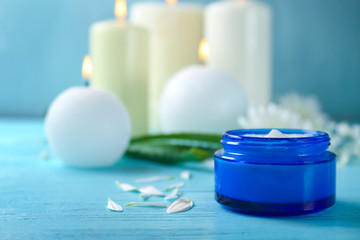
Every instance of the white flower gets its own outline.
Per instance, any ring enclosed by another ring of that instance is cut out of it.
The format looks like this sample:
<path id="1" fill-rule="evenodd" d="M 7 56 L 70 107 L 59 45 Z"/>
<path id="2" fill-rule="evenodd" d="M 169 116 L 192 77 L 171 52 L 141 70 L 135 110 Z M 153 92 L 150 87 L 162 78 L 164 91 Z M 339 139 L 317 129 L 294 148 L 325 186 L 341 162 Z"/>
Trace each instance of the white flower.
<path id="1" fill-rule="evenodd" d="M 327 120 L 327 116 L 323 113 L 321 109 L 321 105 L 316 96 L 301 96 L 296 93 L 291 93 L 285 95 L 280 98 L 279 102 L 279 106 L 284 109 L 291 111 L 298 114 L 302 120 L 311 122 L 312 128 L 318 130 L 323 129 L 324 125 Z"/>
<path id="2" fill-rule="evenodd" d="M 238 121 L 240 128 L 280 128 L 309 129 L 320 130 L 329 133 L 331 140 L 330 150 L 337 154 L 338 166 L 342 166 L 348 163 L 354 162 L 354 159 L 360 160 L 360 125 L 350 125 L 344 122 L 338 123 L 329 120 L 327 116 L 321 111 L 321 106 L 318 100 L 313 96 L 304 97 L 294 93 L 283 96 L 284 97 L 280 98 L 279 105 L 272 103 L 265 105 L 249 107 L 246 115 L 239 117 Z"/>
<path id="3" fill-rule="evenodd" d="M 331 124 L 331 128 L 327 129 L 331 137 L 331 143 L 330 150 L 337 154 L 338 164 L 339 167 L 343 166 L 349 163 L 356 163 L 355 159 L 359 161 L 356 162 L 359 163 L 360 153 L 360 125 L 350 125 L 344 122 L 341 122 L 337 124 Z"/>
<path id="4" fill-rule="evenodd" d="M 281 128 L 310 129 L 314 128 L 311 122 L 307 120 L 303 120 L 300 115 L 296 113 L 280 107 L 274 104 L 275 103 L 271 103 L 267 105 L 254 106 L 250 106 L 247 111 L 247 116 L 242 116 L 238 118 L 238 122 L 241 128 Z"/>
<path id="5" fill-rule="evenodd" d="M 338 135 L 344 137 L 349 137 L 351 136 L 351 132 L 352 130 L 349 124 L 348 124 L 344 122 L 341 122 L 335 126 L 335 130 Z"/>

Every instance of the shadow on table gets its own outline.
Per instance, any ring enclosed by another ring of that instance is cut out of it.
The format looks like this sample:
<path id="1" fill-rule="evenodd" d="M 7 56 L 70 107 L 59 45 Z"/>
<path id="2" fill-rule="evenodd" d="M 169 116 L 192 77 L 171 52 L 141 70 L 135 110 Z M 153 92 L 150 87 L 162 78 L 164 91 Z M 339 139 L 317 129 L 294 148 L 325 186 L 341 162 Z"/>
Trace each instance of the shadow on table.
<path id="1" fill-rule="evenodd" d="M 288 223 L 301 224 L 315 226 L 339 227 L 343 227 L 360 228 L 360 202 L 357 203 L 340 200 L 338 200 L 334 206 L 328 209 L 318 213 L 312 214 L 293 217 L 280 217 L 275 219 Z"/>
<path id="2" fill-rule="evenodd" d="M 322 226 L 333 227 L 339 227 L 360 228 L 360 202 L 353 202 L 342 200 L 337 200 L 336 204 L 330 208 L 320 212 L 311 214 L 296 216 L 278 216 L 266 216 L 244 215 L 253 218 L 260 218 L 264 220 L 268 219 L 274 221 L 286 224 L 301 224 L 305 225 L 318 227 Z M 222 208 L 226 211 L 231 214 L 237 215 L 238 213 L 231 211 L 226 208 Z"/>

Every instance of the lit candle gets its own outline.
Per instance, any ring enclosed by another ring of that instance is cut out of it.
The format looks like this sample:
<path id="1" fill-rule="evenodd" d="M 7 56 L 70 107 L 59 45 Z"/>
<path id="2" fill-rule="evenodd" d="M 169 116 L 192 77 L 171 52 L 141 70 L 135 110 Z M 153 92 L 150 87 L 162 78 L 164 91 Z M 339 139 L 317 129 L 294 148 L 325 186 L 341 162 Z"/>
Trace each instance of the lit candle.
<path id="1" fill-rule="evenodd" d="M 211 55 L 208 61 L 209 66 L 215 67 L 226 71 L 236 77 L 242 84 L 246 92 L 249 102 L 255 104 L 267 104 L 271 99 L 271 43 L 272 21 L 272 14 L 271 10 L 266 4 L 251 0 L 232 0 L 230 1 L 222 1 L 211 4 L 206 10 L 205 15 L 205 35 L 209 42 Z"/>
<path id="2" fill-rule="evenodd" d="M 45 130 L 48 141 L 52 151 L 57 156 L 65 163 L 72 166 L 89 168 L 93 167 L 97 168 L 110 166 L 117 162 L 125 152 L 130 141 L 131 127 L 129 115 L 125 107 L 119 98 L 108 90 L 89 87 L 77 87 L 67 89 L 57 96 L 50 106 L 45 119 Z M 85 80 L 91 78 L 93 70 L 90 56 L 85 56 L 82 67 L 82 75 Z"/>
<path id="3" fill-rule="evenodd" d="M 85 56 L 83 61 L 82 68 L 82 76 L 85 81 L 85 85 L 88 85 L 88 79 L 90 79 L 92 77 L 93 73 L 93 66 L 91 57 L 88 55 L 86 56 Z"/>
<path id="4" fill-rule="evenodd" d="M 236 119 L 244 113 L 247 105 L 243 90 L 239 82 L 233 77 L 224 71 L 198 64 L 189 66 L 177 72 L 167 83 L 162 94 L 159 108 L 160 116 L 161 130 L 166 133 L 194 132 L 197 133 L 216 133 L 220 134 L 228 129 L 234 129 L 238 125 Z M 209 55 L 209 49 L 206 40 L 202 40 L 199 49 L 199 58 L 205 61 Z"/>
<path id="5" fill-rule="evenodd" d="M 147 105 L 148 101 L 147 74 L 148 76 L 148 35 L 146 30 L 141 27 L 128 23 L 124 20 L 127 13 L 127 9 L 125 0 L 117 0 L 115 6 L 115 14 L 118 19 L 94 23 L 91 27 L 90 36 L 90 50 L 94 65 L 94 74 L 91 80 L 91 86 L 105 88 L 115 93 L 124 103 L 127 108 L 130 115 L 133 130 L 132 135 L 137 136 L 142 135 L 147 133 L 148 117 Z"/>
<path id="6" fill-rule="evenodd" d="M 150 124 L 150 131 L 155 132 L 159 131 L 158 108 L 160 95 L 167 80 L 177 71 L 189 65 L 196 64 L 200 62 L 197 56 L 197 52 L 198 44 L 203 36 L 203 7 L 192 4 L 178 4 L 176 0 L 167 0 L 167 4 L 157 3 L 141 3 L 137 4 L 132 8 L 131 15 L 131 20 L 136 23 L 146 26 L 150 31 L 151 35 L 150 42 L 150 75 L 149 84 Z"/>

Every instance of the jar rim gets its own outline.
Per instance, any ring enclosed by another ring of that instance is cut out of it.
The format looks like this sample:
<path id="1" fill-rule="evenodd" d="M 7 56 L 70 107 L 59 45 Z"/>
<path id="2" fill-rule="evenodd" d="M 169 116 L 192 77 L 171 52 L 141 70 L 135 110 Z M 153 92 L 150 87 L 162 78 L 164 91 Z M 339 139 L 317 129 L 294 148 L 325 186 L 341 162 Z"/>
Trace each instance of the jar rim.
<path id="1" fill-rule="evenodd" d="M 328 147 L 330 144 L 330 136 L 326 133 L 321 131 L 292 129 L 276 129 L 285 134 L 303 134 L 307 136 L 284 138 L 264 137 L 273 129 L 239 129 L 227 131 L 223 134 L 221 142 L 223 148 L 215 153 L 215 156 L 223 160 L 261 164 L 300 164 L 317 163 L 334 159 L 333 154 L 327 151 Z M 264 135 L 261 137 L 250 136 L 255 134 Z"/>
<path id="2" fill-rule="evenodd" d="M 305 136 L 299 137 L 283 138 L 265 137 L 261 137 L 249 136 L 252 135 L 266 135 L 273 129 L 265 128 L 260 129 L 241 129 L 231 130 L 224 133 L 222 137 L 221 143 L 224 143 L 232 145 L 245 144 L 261 145 L 263 144 L 277 146 L 288 145 L 286 146 L 293 145 L 310 144 L 317 143 L 330 142 L 330 136 L 325 132 L 313 130 L 291 129 L 275 129 L 284 134 L 302 134 Z"/>

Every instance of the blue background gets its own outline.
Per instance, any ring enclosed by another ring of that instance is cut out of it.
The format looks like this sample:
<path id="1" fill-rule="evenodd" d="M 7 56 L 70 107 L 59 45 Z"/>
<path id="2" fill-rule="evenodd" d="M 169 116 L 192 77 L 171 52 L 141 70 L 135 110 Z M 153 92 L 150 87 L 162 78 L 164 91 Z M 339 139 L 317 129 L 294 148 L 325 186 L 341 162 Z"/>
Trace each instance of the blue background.
<path id="1" fill-rule="evenodd" d="M 93 22 L 113 17 L 114 0 L 63 0 L 59 1 L 37 0 L 0 0 L 0 116 L 42 116 L 52 99 L 63 90 L 70 86 L 83 84 L 81 77 L 81 66 L 84 55 L 88 53 L 88 28 Z M 303 94 L 316 94 L 327 112 L 337 119 L 352 120 L 360 120 L 360 0 L 354 0 L 267 0 L 263 0 L 271 5 L 274 10 L 274 91 L 275 97 L 290 91 L 297 91 Z M 214 2 L 197 0 L 190 2 L 207 3 Z M 129 6 L 140 1 L 130 0 Z"/>

